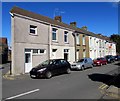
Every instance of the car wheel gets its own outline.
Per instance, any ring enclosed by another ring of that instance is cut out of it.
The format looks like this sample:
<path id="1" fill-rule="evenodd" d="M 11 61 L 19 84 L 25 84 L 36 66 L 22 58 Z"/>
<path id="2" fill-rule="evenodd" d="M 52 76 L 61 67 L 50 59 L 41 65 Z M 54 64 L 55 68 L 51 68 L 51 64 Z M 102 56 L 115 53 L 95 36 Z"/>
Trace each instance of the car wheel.
<path id="1" fill-rule="evenodd" d="M 92 69 L 94 66 L 94 64 L 92 64 L 91 67 Z"/>
<path id="2" fill-rule="evenodd" d="M 33 77 L 32 75 L 29 76 L 33 79 L 37 77 Z"/>
<path id="3" fill-rule="evenodd" d="M 82 67 L 81 65 L 81 70 L 85 70 L 84 64 Z"/>
<path id="4" fill-rule="evenodd" d="M 71 71 L 70 68 L 66 68 L 68 69 L 66 70 L 67 74 L 70 74 Z"/>
<path id="5" fill-rule="evenodd" d="M 48 79 L 52 77 L 52 73 L 49 71 L 47 71 L 45 75 L 47 79 Z"/>

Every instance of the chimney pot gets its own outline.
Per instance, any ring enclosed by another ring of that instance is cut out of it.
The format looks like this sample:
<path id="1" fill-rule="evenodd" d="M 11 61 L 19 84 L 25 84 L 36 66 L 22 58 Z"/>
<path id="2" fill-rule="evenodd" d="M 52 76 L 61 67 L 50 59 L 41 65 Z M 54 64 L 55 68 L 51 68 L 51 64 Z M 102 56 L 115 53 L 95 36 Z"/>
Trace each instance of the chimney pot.
<path id="1" fill-rule="evenodd" d="M 70 25 L 76 27 L 77 23 L 75 22 L 70 22 Z"/>
<path id="2" fill-rule="evenodd" d="M 83 30 L 87 30 L 87 26 L 83 26 L 82 28 Z"/>
<path id="3" fill-rule="evenodd" d="M 62 17 L 60 16 L 55 16 L 54 20 L 59 21 L 57 22 L 62 22 Z"/>

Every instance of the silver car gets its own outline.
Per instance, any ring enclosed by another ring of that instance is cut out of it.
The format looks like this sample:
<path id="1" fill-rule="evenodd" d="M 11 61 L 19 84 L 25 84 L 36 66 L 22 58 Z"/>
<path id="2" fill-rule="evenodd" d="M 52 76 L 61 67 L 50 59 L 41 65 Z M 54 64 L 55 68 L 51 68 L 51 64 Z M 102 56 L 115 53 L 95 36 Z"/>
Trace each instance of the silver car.
<path id="1" fill-rule="evenodd" d="M 72 64 L 71 65 L 71 69 L 84 70 L 84 69 L 89 67 L 93 67 L 93 60 L 90 58 L 84 58 L 82 59 L 78 60 L 80 61 L 75 62 Z"/>

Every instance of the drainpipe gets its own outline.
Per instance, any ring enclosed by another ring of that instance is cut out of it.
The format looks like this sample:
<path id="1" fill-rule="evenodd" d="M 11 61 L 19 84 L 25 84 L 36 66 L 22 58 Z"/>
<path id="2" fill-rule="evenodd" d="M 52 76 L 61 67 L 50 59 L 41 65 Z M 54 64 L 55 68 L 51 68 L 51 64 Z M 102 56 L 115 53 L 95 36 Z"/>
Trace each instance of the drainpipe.
<path id="1" fill-rule="evenodd" d="M 76 54 L 77 56 L 76 51 L 76 35 L 75 31 L 72 33 L 74 37 L 74 41 L 75 53 L 75 61 L 77 61 L 77 57 Z"/>
<path id="2" fill-rule="evenodd" d="M 51 46 L 51 23 L 48 28 L 48 61 L 50 58 Z"/>

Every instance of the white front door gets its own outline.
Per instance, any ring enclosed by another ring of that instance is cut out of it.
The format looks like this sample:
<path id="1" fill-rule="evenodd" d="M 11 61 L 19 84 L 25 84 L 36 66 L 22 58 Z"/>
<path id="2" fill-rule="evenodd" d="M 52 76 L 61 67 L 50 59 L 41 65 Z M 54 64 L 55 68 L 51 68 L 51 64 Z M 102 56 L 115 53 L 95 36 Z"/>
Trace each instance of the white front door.
<path id="1" fill-rule="evenodd" d="M 29 73 L 32 68 L 32 53 L 30 52 L 25 52 L 25 73 Z"/>

